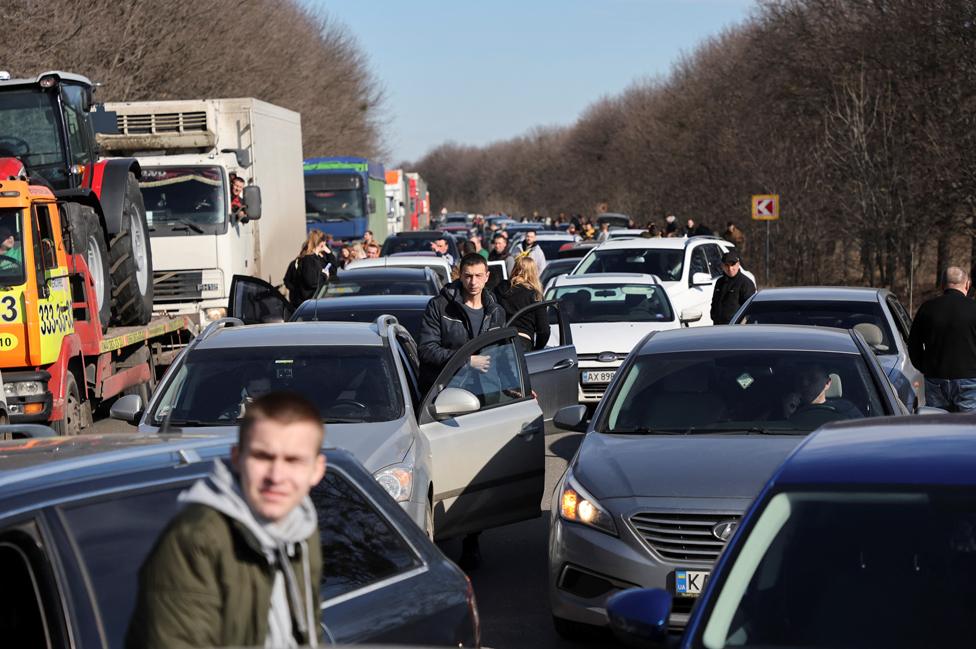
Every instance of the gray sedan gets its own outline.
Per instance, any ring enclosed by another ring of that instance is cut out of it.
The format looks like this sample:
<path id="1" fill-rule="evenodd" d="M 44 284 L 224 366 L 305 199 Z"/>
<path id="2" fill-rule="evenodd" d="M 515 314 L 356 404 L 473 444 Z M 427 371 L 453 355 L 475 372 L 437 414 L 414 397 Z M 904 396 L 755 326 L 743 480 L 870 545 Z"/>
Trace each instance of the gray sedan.
<path id="1" fill-rule="evenodd" d="M 924 405 L 924 376 L 913 365 L 908 355 L 907 342 L 911 325 L 911 317 L 895 295 L 886 289 L 842 287 L 793 287 L 761 290 L 752 296 L 733 317 L 732 324 L 788 324 L 832 327 L 858 330 L 871 347 L 905 405 L 913 412 Z"/>
<path id="2" fill-rule="evenodd" d="M 863 338 L 855 332 L 821 327 L 752 326 L 669 330 L 650 335 L 635 348 L 615 376 L 553 498 L 549 552 L 550 603 L 556 630 L 571 636 L 579 623 L 606 625 L 605 602 L 610 594 L 634 586 L 666 588 L 677 596 L 671 625 L 682 626 L 714 563 L 747 507 L 779 464 L 808 433 L 826 422 L 907 413 Z M 556 425 L 569 430 L 584 428 L 582 406 L 571 406 L 556 413 Z"/>

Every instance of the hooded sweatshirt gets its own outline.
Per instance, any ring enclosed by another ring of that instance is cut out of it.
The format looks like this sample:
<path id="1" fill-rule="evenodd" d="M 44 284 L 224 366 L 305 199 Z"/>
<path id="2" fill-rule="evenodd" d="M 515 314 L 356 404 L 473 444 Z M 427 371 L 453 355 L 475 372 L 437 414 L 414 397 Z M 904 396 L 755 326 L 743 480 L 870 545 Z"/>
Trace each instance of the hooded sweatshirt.
<path id="1" fill-rule="evenodd" d="M 297 647 L 295 629 L 314 646 L 317 636 L 315 632 L 317 616 L 313 607 L 307 540 L 317 529 L 317 516 L 310 498 L 306 496 L 282 521 L 272 522 L 256 516 L 243 497 L 238 480 L 223 462 L 217 461 L 212 475 L 198 481 L 178 498 L 181 502 L 201 504 L 212 508 L 234 520 L 249 534 L 248 543 L 263 554 L 269 565 L 275 567 L 268 621 L 268 633 L 265 646 L 271 648 Z M 290 560 L 300 548 L 304 573 L 305 594 L 301 592 Z"/>

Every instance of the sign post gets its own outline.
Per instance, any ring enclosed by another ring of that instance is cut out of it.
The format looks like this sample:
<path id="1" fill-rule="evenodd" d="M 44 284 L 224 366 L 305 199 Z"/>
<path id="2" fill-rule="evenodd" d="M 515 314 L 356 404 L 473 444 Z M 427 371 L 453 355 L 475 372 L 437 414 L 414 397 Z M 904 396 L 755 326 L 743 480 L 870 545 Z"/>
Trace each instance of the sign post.
<path id="1" fill-rule="evenodd" d="M 779 195 L 775 194 L 752 195 L 752 219 L 758 221 L 766 221 L 765 258 L 765 284 L 769 286 L 769 256 L 770 234 L 770 221 L 778 220 L 780 217 L 780 202 Z"/>

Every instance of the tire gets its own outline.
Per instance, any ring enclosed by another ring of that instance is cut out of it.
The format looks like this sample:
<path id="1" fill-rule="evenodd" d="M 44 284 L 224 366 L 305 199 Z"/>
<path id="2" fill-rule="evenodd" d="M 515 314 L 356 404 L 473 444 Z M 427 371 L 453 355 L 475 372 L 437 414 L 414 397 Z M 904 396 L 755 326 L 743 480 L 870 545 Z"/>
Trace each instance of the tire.
<path id="1" fill-rule="evenodd" d="M 72 254 L 84 255 L 95 285 L 94 289 L 99 310 L 99 320 L 104 330 L 110 323 L 112 303 L 109 255 L 102 228 L 98 215 L 91 207 L 75 203 L 65 203 L 65 212 L 68 224 Z"/>
<path id="2" fill-rule="evenodd" d="M 135 175 L 130 171 L 123 203 L 121 229 L 109 241 L 109 254 L 112 284 L 112 324 L 125 326 L 146 324 L 151 320 L 153 302 L 152 257 L 144 204 Z"/>
<path id="3" fill-rule="evenodd" d="M 64 416 L 61 420 L 53 422 L 51 427 L 61 436 L 76 436 L 88 432 L 91 425 L 91 416 L 88 404 L 81 400 L 78 386 L 73 374 L 68 371 L 66 379 Z"/>

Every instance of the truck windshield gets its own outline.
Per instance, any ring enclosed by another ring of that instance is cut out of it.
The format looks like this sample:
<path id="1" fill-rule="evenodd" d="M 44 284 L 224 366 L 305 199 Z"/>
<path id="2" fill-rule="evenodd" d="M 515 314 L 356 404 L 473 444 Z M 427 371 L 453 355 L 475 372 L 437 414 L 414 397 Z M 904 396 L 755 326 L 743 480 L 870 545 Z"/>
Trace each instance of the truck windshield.
<path id="1" fill-rule="evenodd" d="M 0 209 L 0 286 L 11 286 L 23 284 L 25 280 L 24 266 L 23 262 L 22 209 Z"/>
<path id="2" fill-rule="evenodd" d="M 17 157 L 32 171 L 41 175 L 57 188 L 66 186 L 67 179 L 63 150 L 51 95 L 38 89 L 25 88 L 0 92 L 0 157 Z"/>
<path id="3" fill-rule="evenodd" d="M 364 217 L 363 200 L 361 189 L 344 189 L 332 190 L 318 189 L 305 191 L 306 213 L 306 219 L 310 222 L 324 222 L 332 220 L 349 220 Z"/>
<path id="4" fill-rule="evenodd" d="M 174 166 L 170 167 L 149 167 L 143 169 L 140 187 L 146 208 L 147 220 L 152 235 L 189 234 L 213 234 L 215 226 L 222 226 L 228 214 L 224 201 L 224 180 L 221 168 L 214 166 Z"/>

